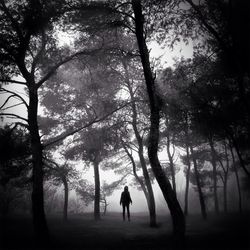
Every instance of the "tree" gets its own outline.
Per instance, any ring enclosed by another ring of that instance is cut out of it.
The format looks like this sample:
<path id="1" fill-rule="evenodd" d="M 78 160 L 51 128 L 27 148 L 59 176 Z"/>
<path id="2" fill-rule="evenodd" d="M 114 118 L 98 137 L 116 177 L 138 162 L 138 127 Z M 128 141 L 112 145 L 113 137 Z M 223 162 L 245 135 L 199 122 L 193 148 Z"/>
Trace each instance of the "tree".
<path id="1" fill-rule="evenodd" d="M 141 59 L 149 100 L 150 112 L 150 130 L 149 137 L 148 154 L 151 166 L 157 181 L 163 193 L 165 199 L 169 207 L 173 222 L 174 235 L 176 244 L 182 244 L 184 239 L 185 231 L 185 218 L 179 203 L 169 181 L 164 174 L 157 155 L 158 147 L 159 134 L 160 106 L 160 101 L 156 91 L 155 80 L 152 73 L 150 65 L 149 56 L 144 34 L 144 18 L 142 12 L 142 7 L 140 1 L 132 1 L 133 12 L 134 12 L 135 29 L 137 41 Z"/>
<path id="2" fill-rule="evenodd" d="M 103 215 L 106 215 L 108 205 L 109 205 L 107 201 L 107 197 L 112 195 L 113 192 L 122 185 L 124 184 L 124 179 L 125 179 L 127 175 L 124 175 L 123 177 L 117 180 L 110 183 L 108 183 L 104 181 L 100 189 L 100 201 L 103 205 Z M 76 190 L 78 194 L 79 194 L 81 198 L 87 206 L 91 203 L 95 201 L 95 187 L 86 180 L 85 179 L 81 179 L 78 183 Z"/>
<path id="3" fill-rule="evenodd" d="M 64 1 L 55 1 L 48 3 L 45 1 L 27 1 L 23 2 L 15 1 L 7 1 L 1 0 L 0 6 L 1 22 L 1 39 L 0 43 L 1 55 L 1 82 L 5 82 L 13 84 L 19 84 L 26 87 L 29 99 L 28 103 L 18 94 L 1 87 L 1 90 L 12 95 L 6 99 L 5 105 L 11 97 L 19 98 L 27 109 L 28 115 L 27 119 L 18 115 L 4 112 L 1 116 L 8 115 L 20 119 L 25 127 L 28 127 L 31 140 L 31 151 L 33 166 L 32 208 L 35 233 L 39 243 L 44 243 L 48 238 L 48 230 L 44 212 L 43 189 L 43 152 L 37 119 L 38 101 L 39 103 L 38 90 L 56 71 L 60 66 L 75 58 L 78 54 L 88 54 L 93 53 L 93 49 L 84 47 L 81 51 L 70 54 L 69 50 L 59 49 L 53 35 L 53 25 L 62 12 L 64 6 Z M 13 77 L 20 76 L 22 80 L 14 80 Z"/>
<path id="4" fill-rule="evenodd" d="M 245 55 L 249 54 L 249 34 L 243 30 L 248 30 L 249 21 L 248 11 L 250 7 L 248 1 L 231 1 L 211 3 L 211 1 L 205 1 L 201 3 L 196 3 L 191 0 L 187 0 L 188 6 L 185 11 L 186 21 L 193 23 L 193 27 L 199 27 L 200 32 L 204 35 L 206 43 L 200 42 L 200 48 L 196 51 L 200 54 L 210 53 L 210 58 L 214 58 L 217 62 L 217 69 L 221 68 L 220 73 L 221 77 L 219 87 L 224 85 L 224 93 L 220 95 L 220 100 L 217 104 L 222 104 L 224 113 L 220 120 L 222 122 L 220 125 L 225 128 L 228 139 L 234 141 L 234 145 L 242 167 L 248 177 L 250 172 L 247 167 L 248 161 L 244 154 L 249 150 L 245 145 L 249 145 L 249 89 L 247 86 L 249 82 L 249 57 Z M 236 132 L 237 128 L 241 127 L 241 133 Z M 242 136 L 245 142 L 238 140 Z"/>
<path id="5" fill-rule="evenodd" d="M 71 148 L 67 150 L 66 157 L 73 158 L 79 158 L 83 160 L 87 163 L 92 163 L 94 168 L 94 181 L 95 185 L 94 216 L 96 220 L 100 220 L 100 195 L 101 197 L 99 167 L 99 166 L 102 161 L 107 157 L 108 157 L 114 153 L 116 148 L 115 147 L 116 141 L 112 134 L 112 130 L 109 128 L 104 126 L 102 127 L 90 128 L 86 131 L 82 132 L 77 140 L 75 140 L 75 144 Z"/>
<path id="6" fill-rule="evenodd" d="M 224 65 L 224 70 L 229 77 L 236 77 L 236 83 L 238 86 L 238 94 L 243 104 L 243 107 L 249 118 L 249 103 L 246 98 L 249 94 L 246 85 L 245 85 L 249 78 L 249 60 L 248 55 L 250 50 L 249 43 L 249 35 L 244 29 L 248 30 L 249 26 L 249 18 L 248 13 L 250 6 L 248 1 L 233 1 L 212 3 L 208 1 L 205 1 L 201 4 L 197 4 L 190 0 L 186 0 L 191 7 L 190 13 L 207 35 L 207 40 L 213 49 L 218 51 L 217 53 L 223 61 Z"/>
<path id="7" fill-rule="evenodd" d="M 147 189 L 147 194 L 146 196 L 149 210 L 150 218 L 150 224 L 151 228 L 156 226 L 156 221 L 155 202 L 154 195 L 151 183 L 150 177 L 148 172 L 144 155 L 144 146 L 143 137 L 139 127 L 138 110 L 138 103 L 136 106 L 136 88 L 140 87 L 138 86 L 133 86 L 133 81 L 137 81 L 133 78 L 131 82 L 129 72 L 132 72 L 133 70 L 131 67 L 129 71 L 129 69 L 127 59 L 123 57 L 121 60 L 124 68 L 125 74 L 125 82 L 129 95 L 131 99 L 132 121 L 131 123 L 138 146 L 138 155 L 140 160 L 140 164 L 142 168 L 145 185 Z M 126 148 L 126 151 L 131 160 L 132 160 L 130 155 Z M 145 132 L 145 128 L 143 128 L 142 130 L 143 134 Z M 138 177 L 137 180 L 139 180 Z M 132 163 L 133 165 L 133 160 Z"/>
<path id="8" fill-rule="evenodd" d="M 197 158 L 198 158 L 193 149 L 193 146 L 190 146 L 190 150 L 193 163 L 194 170 L 195 180 L 197 187 L 200 203 L 201 211 L 203 219 L 206 219 L 207 217 L 206 207 L 204 195 L 202 191 L 202 188 L 201 179 L 198 167 Z"/>
<path id="9" fill-rule="evenodd" d="M 63 220 L 67 222 L 68 216 L 68 204 L 70 187 L 69 185 L 73 182 L 78 179 L 78 175 L 79 175 L 78 171 L 76 171 L 74 167 L 64 159 L 65 163 L 61 165 L 57 163 L 53 160 L 51 160 L 51 153 L 50 156 L 45 157 L 45 163 L 48 169 L 46 173 L 46 177 L 49 179 L 52 179 L 54 184 L 58 186 L 58 185 L 62 183 L 64 187 L 64 195 L 63 216 Z"/>

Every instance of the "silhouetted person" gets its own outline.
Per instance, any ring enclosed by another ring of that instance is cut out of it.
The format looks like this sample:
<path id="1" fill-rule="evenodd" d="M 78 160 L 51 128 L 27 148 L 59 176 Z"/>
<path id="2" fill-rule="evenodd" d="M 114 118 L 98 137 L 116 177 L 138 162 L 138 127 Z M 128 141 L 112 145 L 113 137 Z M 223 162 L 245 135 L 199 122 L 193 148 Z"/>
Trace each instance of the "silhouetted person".
<path id="1" fill-rule="evenodd" d="M 125 209 L 127 209 L 127 214 L 129 222 L 130 220 L 130 213 L 129 208 L 130 202 L 132 205 L 132 202 L 129 191 L 128 190 L 128 186 L 126 186 L 125 185 L 124 190 L 121 195 L 120 201 L 120 205 L 122 205 L 123 209 L 123 220 L 125 220 Z"/>

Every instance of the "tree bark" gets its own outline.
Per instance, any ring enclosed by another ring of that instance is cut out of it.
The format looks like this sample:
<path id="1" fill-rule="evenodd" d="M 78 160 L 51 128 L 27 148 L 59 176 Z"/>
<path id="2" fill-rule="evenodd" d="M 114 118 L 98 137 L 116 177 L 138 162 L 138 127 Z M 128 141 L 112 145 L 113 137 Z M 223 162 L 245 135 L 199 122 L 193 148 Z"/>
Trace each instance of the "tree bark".
<path id="1" fill-rule="evenodd" d="M 175 195 L 177 195 L 176 190 L 175 172 L 174 164 L 172 155 L 170 151 L 170 137 L 168 132 L 167 134 L 167 154 L 168 156 L 170 169 L 172 182 L 173 189 L 175 193 Z"/>
<path id="2" fill-rule="evenodd" d="M 135 20 L 135 25 L 137 41 L 140 53 L 141 60 L 143 68 L 145 80 L 147 88 L 147 92 L 149 97 L 150 107 L 150 130 L 149 137 L 148 154 L 151 166 L 157 181 L 162 191 L 164 197 L 168 205 L 171 215 L 173 224 L 174 244 L 175 247 L 182 247 L 184 243 L 185 231 L 185 216 L 169 181 L 166 177 L 164 172 L 160 164 L 157 153 L 158 153 L 159 130 L 160 112 L 160 108 L 159 99 L 156 93 L 156 88 L 150 65 L 149 59 L 149 55 L 147 47 L 144 36 L 143 25 L 144 19 L 142 13 L 141 1 L 137 0 L 132 0 L 132 4 Z"/>
<path id="3" fill-rule="evenodd" d="M 227 178 L 224 182 L 223 189 L 224 203 L 223 201 L 224 205 L 223 203 L 224 207 L 224 212 L 227 213 L 228 212 L 227 205 Z"/>
<path id="4" fill-rule="evenodd" d="M 213 169 L 213 187 L 214 201 L 214 205 L 215 213 L 218 214 L 219 212 L 218 193 L 217 195 L 217 173 L 216 158 L 216 154 L 214 146 L 214 142 L 213 141 L 212 136 L 208 136 L 208 139 L 211 150 L 211 155 L 212 159 L 211 161 Z"/>
<path id="5" fill-rule="evenodd" d="M 236 180 L 238 193 L 238 198 L 239 200 L 238 201 L 239 211 L 241 214 L 242 210 L 242 198 L 240 184 L 238 172 L 236 165 L 235 158 L 233 150 L 233 148 L 230 142 L 229 141 L 229 145 L 232 158 L 234 171 L 235 173 Z"/>
<path id="6" fill-rule="evenodd" d="M 231 132 L 227 131 L 229 135 L 230 140 L 232 143 L 233 147 L 234 147 L 239 160 L 241 166 L 248 177 L 249 179 L 250 177 L 250 173 L 246 166 L 244 159 L 242 157 L 238 144 L 233 135 Z"/>
<path id="7" fill-rule="evenodd" d="M 190 158 L 189 149 L 188 145 L 186 145 L 186 149 L 187 163 L 188 164 L 187 167 L 186 180 L 185 196 L 185 200 L 184 213 L 186 217 L 188 214 L 188 202 L 189 186 L 190 173 L 191 165 Z"/>
<path id="8" fill-rule="evenodd" d="M 106 198 L 104 200 L 104 209 L 103 214 L 105 217 L 107 210 L 107 206 L 108 206 Z"/>
<path id="9" fill-rule="evenodd" d="M 29 99 L 28 118 L 29 128 L 31 140 L 31 150 L 33 166 L 33 179 L 32 202 L 32 206 L 33 220 L 35 235 L 38 245 L 48 240 L 49 234 L 45 216 L 44 207 L 43 179 L 43 173 L 42 146 L 41 144 L 37 119 L 38 97 L 37 90 L 35 87 L 35 83 L 31 83 L 29 89 Z"/>
<path id="10" fill-rule="evenodd" d="M 69 192 L 68 183 L 66 178 L 65 175 L 62 179 L 62 180 L 64 187 L 64 201 L 63 216 L 63 220 L 66 221 L 67 221 L 68 217 L 68 198 Z"/>
<path id="11" fill-rule="evenodd" d="M 94 172 L 95 188 L 95 192 L 94 209 L 94 219 L 96 220 L 100 220 L 101 216 L 100 215 L 100 184 L 99 167 L 99 162 L 97 161 L 95 161 L 93 162 L 94 166 Z"/>
<path id="12" fill-rule="evenodd" d="M 228 154 L 228 150 L 227 145 L 225 140 L 224 142 L 225 153 L 226 163 L 226 169 L 224 171 L 224 184 L 223 188 L 224 202 L 224 212 L 226 213 L 228 212 L 227 199 L 227 192 L 228 176 L 229 168 L 230 166 Z"/>
<path id="13" fill-rule="evenodd" d="M 203 219 L 205 220 L 207 219 L 207 215 L 205 202 L 203 192 L 202 194 L 202 189 L 201 187 L 199 174 L 198 169 L 197 163 L 196 159 L 194 155 L 193 147 L 190 144 L 190 149 L 192 157 L 194 167 L 195 175 L 196 182 L 199 196 L 201 211 Z"/>

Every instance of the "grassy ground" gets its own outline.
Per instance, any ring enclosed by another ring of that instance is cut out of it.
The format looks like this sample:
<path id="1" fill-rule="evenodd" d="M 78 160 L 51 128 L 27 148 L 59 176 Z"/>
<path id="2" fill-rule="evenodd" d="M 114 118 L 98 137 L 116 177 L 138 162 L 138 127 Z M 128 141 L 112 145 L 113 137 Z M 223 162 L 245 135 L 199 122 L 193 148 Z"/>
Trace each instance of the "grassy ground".
<path id="1" fill-rule="evenodd" d="M 51 242 L 47 249 L 139 249 L 147 250 L 152 249 L 171 249 L 171 231 L 172 229 L 170 216 L 158 216 L 158 220 L 159 224 L 157 228 L 149 228 L 147 216 L 138 214 L 133 216 L 131 222 L 123 222 L 121 218 L 121 214 L 113 213 L 105 216 L 101 221 L 95 222 L 91 214 L 69 216 L 68 222 L 64 223 L 59 216 L 48 217 L 48 221 L 51 237 Z M 197 214 L 187 217 L 186 249 L 250 249 L 250 231 L 249 214 L 245 214 L 240 216 L 235 214 L 221 215 L 218 217 L 211 216 L 205 223 Z M 34 249 L 35 244 L 33 240 L 32 222 L 30 218 L 20 216 L 1 221 L 0 249 Z"/>

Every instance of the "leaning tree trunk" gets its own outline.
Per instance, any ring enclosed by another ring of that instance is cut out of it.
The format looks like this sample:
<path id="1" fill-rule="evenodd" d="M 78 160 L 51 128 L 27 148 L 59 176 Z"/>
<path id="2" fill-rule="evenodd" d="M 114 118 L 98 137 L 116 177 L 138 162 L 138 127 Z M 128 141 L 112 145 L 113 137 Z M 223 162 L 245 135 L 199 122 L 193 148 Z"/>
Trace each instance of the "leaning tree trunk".
<path id="1" fill-rule="evenodd" d="M 170 137 L 168 133 L 167 138 L 167 154 L 168 156 L 170 169 L 172 182 L 173 189 L 175 193 L 175 195 L 177 195 L 176 188 L 175 174 L 175 170 L 174 165 L 173 157 L 170 151 Z"/>
<path id="2" fill-rule="evenodd" d="M 148 200 L 148 205 L 150 217 L 150 225 L 151 227 L 155 227 L 156 225 L 156 219 L 155 202 L 154 195 L 150 179 L 147 169 L 145 161 L 143 154 L 143 146 L 141 141 L 139 144 L 139 154 L 140 162 L 142 167 L 144 179 L 145 179 L 145 183 L 147 188 Z"/>
<path id="3" fill-rule="evenodd" d="M 212 136 L 209 136 L 208 141 L 209 139 L 209 143 L 211 150 L 212 163 L 213 171 L 213 184 L 214 200 L 214 205 L 215 213 L 218 214 L 219 212 L 218 194 L 217 189 L 217 173 L 216 158 L 216 154 L 214 146 L 214 142 L 213 141 Z"/>
<path id="4" fill-rule="evenodd" d="M 228 212 L 227 205 L 227 178 L 228 177 L 224 176 L 225 180 L 224 181 L 223 190 L 224 202 L 223 200 L 224 206 L 224 212 L 227 213 Z"/>
<path id="5" fill-rule="evenodd" d="M 186 217 L 188 214 L 188 202 L 189 186 L 190 175 L 191 165 L 190 158 L 189 149 L 188 145 L 186 145 L 186 149 L 187 163 L 187 167 L 186 180 L 185 196 L 185 200 L 184 213 Z"/>
<path id="6" fill-rule="evenodd" d="M 150 130 L 149 137 L 148 154 L 151 166 L 157 181 L 162 191 L 164 197 L 168 205 L 171 215 L 173 223 L 174 242 L 176 247 L 178 247 L 184 243 L 185 231 L 185 217 L 175 194 L 169 181 L 166 177 L 164 172 L 160 164 L 157 153 L 158 153 L 159 130 L 160 112 L 160 108 L 159 99 L 156 93 L 156 88 L 150 65 L 149 59 L 149 55 L 147 47 L 144 36 L 143 25 L 144 19 L 142 13 L 142 9 L 140 0 L 132 0 L 132 4 L 135 20 L 135 24 L 137 41 L 140 53 L 141 60 L 143 68 L 146 85 L 149 98 L 150 106 Z"/>
<path id="7" fill-rule="evenodd" d="M 200 203 L 201 211 L 203 219 L 206 220 L 207 216 L 206 207 L 204 197 L 201 186 L 199 172 L 198 173 L 198 168 L 196 159 L 194 155 L 193 147 L 190 144 L 190 149 L 192 157 L 195 174 L 195 177 L 198 191 Z"/>
<path id="8" fill-rule="evenodd" d="M 236 179 L 238 194 L 238 198 L 239 200 L 238 201 L 239 211 L 241 214 L 242 210 L 242 198 L 240 184 L 238 172 L 236 165 L 235 158 L 233 150 L 233 148 L 230 142 L 229 141 L 230 152 L 232 157 L 233 165 L 234 170 Z"/>
<path id="9" fill-rule="evenodd" d="M 33 220 L 35 235 L 37 239 L 37 243 L 40 244 L 47 240 L 48 240 L 49 235 L 44 209 L 44 204 L 43 181 L 43 172 L 42 147 L 40 139 L 38 124 L 37 119 L 38 97 L 37 90 L 34 82 L 32 87 L 29 88 L 29 99 L 28 118 L 28 122 L 31 140 L 31 150 L 33 166 L 32 170 L 33 174 L 33 178 L 32 201 L 32 208 Z"/>
<path id="10" fill-rule="evenodd" d="M 225 141 L 224 142 L 225 153 L 226 159 L 226 169 L 224 171 L 224 184 L 223 188 L 224 200 L 224 211 L 226 214 L 228 210 L 227 199 L 227 190 L 228 178 L 228 174 L 230 166 L 228 152 L 227 145 Z"/>
<path id="11" fill-rule="evenodd" d="M 241 154 L 238 144 L 232 132 L 228 129 L 226 129 L 227 135 L 228 133 L 228 138 L 230 142 L 230 145 L 234 147 L 235 150 L 239 160 L 239 162 L 241 166 L 249 179 L 250 177 L 250 173 Z"/>
<path id="12" fill-rule="evenodd" d="M 95 161 L 93 162 L 94 166 L 94 173 L 95 187 L 95 191 L 94 208 L 94 216 L 95 220 L 100 220 L 101 216 L 100 215 L 100 184 L 99 167 L 99 162 L 97 161 Z"/>
<path id="13" fill-rule="evenodd" d="M 68 199 L 69 191 L 68 184 L 67 180 L 65 176 L 64 177 L 63 175 L 62 180 L 64 187 L 64 201 L 63 216 L 63 220 L 66 221 L 67 221 L 68 217 Z"/>
<path id="14" fill-rule="evenodd" d="M 108 203 L 105 195 L 104 195 L 103 199 L 104 207 L 103 212 L 103 216 L 105 216 L 107 212 Z"/>

